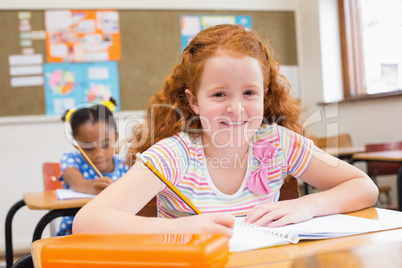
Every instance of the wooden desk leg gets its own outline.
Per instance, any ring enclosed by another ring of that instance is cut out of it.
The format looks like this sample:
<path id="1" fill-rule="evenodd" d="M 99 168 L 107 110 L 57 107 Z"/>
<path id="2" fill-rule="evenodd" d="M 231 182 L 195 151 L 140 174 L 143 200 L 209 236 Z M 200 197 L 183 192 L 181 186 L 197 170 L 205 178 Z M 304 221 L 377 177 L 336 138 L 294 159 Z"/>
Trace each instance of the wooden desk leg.
<path id="1" fill-rule="evenodd" d="M 41 239 L 42 235 L 44 229 L 47 225 L 49 223 L 53 220 L 58 217 L 67 216 L 74 216 L 78 212 L 80 208 L 72 208 L 68 209 L 62 209 L 52 210 L 45 214 L 39 221 L 35 228 L 32 242 L 37 241 L 35 240 Z"/>
<path id="2" fill-rule="evenodd" d="M 24 201 L 25 200 L 20 200 L 13 205 L 8 212 L 6 217 L 5 228 L 5 238 L 6 258 L 6 267 L 9 268 L 13 265 L 13 261 L 14 257 L 13 255 L 12 234 L 12 221 L 15 214 L 20 208 L 26 205 Z"/>
<path id="3" fill-rule="evenodd" d="M 397 190 L 398 206 L 398 210 L 401 211 L 402 211 L 402 163 L 400 163 L 400 166 L 398 170 L 397 179 Z"/>

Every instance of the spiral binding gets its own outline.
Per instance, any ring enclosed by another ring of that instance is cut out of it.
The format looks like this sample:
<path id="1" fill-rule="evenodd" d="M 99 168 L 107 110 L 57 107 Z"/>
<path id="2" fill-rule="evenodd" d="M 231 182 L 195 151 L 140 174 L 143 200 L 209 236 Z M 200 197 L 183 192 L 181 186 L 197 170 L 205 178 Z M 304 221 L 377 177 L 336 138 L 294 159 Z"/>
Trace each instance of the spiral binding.
<path id="1" fill-rule="evenodd" d="M 283 233 L 276 231 L 273 228 L 263 227 L 256 225 L 243 222 L 236 222 L 237 225 L 252 229 L 266 234 L 271 235 L 278 237 L 287 239 L 289 242 L 295 244 L 299 242 L 299 237 L 297 233 L 298 232 L 292 231 L 287 232 L 289 233 Z"/>

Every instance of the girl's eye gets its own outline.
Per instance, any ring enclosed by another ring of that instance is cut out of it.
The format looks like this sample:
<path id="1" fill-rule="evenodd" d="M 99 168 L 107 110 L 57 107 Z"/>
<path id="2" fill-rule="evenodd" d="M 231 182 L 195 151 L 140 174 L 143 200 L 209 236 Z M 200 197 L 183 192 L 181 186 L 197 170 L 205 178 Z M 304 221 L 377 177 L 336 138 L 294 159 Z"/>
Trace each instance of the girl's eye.
<path id="1" fill-rule="evenodd" d="M 222 97 L 226 95 L 222 92 L 218 92 L 213 95 L 215 97 Z"/>
<path id="2" fill-rule="evenodd" d="M 101 145 L 101 148 L 108 148 L 109 147 L 109 143 L 104 143 L 106 144 Z"/>
<path id="3" fill-rule="evenodd" d="M 89 152 L 94 150 L 94 147 L 89 147 L 91 148 L 82 148 L 83 150 Z"/>
<path id="4" fill-rule="evenodd" d="M 243 94 L 248 95 L 250 96 L 255 95 L 255 92 L 250 90 L 246 91 L 244 91 L 246 92 Z"/>

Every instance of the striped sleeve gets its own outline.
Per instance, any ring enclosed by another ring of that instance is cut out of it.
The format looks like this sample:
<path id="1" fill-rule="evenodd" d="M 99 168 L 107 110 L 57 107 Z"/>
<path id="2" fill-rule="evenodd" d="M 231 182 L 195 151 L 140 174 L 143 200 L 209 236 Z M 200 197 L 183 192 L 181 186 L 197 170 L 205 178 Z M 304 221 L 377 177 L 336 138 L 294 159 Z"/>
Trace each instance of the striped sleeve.
<path id="1" fill-rule="evenodd" d="M 297 178 L 301 176 L 307 167 L 310 161 L 313 154 L 313 149 L 314 145 L 312 141 L 307 138 L 288 129 L 277 125 L 280 141 L 281 147 L 287 163 L 288 173 Z"/>
<path id="2" fill-rule="evenodd" d="M 189 162 L 189 154 L 186 146 L 183 140 L 176 136 L 171 137 L 167 138 L 160 141 L 151 147 L 143 153 L 143 156 L 147 158 L 154 167 L 168 180 L 174 185 L 180 182 L 187 170 Z"/>

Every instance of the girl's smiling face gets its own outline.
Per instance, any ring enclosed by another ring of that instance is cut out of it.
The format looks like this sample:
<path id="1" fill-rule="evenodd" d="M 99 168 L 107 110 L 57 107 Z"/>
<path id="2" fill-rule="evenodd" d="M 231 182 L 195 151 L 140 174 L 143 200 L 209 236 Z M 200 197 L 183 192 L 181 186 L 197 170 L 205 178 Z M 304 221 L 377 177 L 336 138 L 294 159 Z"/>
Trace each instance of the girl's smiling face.
<path id="1" fill-rule="evenodd" d="M 211 143 L 212 146 L 220 148 L 227 146 L 241 146 L 251 138 L 261 125 L 263 117 L 264 106 L 263 105 L 264 95 L 263 76 L 259 61 L 253 57 L 247 56 L 236 57 L 222 51 L 221 53 L 206 60 L 195 97 L 187 88 L 186 94 L 192 109 L 200 118 L 202 124 L 204 145 Z"/>
<path id="2" fill-rule="evenodd" d="M 77 142 L 84 151 L 89 158 L 93 163 L 101 172 L 108 173 L 112 172 L 114 169 L 114 162 L 113 157 L 115 148 L 115 144 L 117 140 L 118 136 L 114 129 L 109 127 L 107 123 L 99 121 L 94 123 L 90 121 L 88 121 L 77 128 L 77 134 L 75 138 Z"/>

